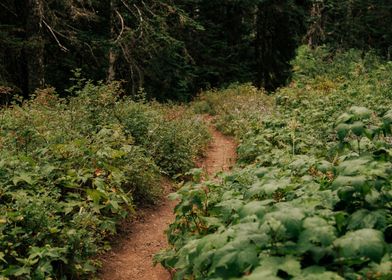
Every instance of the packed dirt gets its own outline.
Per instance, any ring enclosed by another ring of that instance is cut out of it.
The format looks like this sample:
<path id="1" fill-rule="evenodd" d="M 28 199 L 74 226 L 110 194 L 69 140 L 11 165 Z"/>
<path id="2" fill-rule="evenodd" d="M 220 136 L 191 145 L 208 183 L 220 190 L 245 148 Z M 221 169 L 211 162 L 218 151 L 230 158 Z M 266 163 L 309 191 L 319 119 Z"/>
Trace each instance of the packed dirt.
<path id="1" fill-rule="evenodd" d="M 173 210 L 176 204 L 176 201 L 171 201 L 166 198 L 157 206 L 153 208 L 139 210 L 140 215 L 136 220 L 130 223 L 125 223 L 122 230 L 121 238 L 117 241 L 112 250 L 101 259 L 103 264 L 100 275 L 100 279 L 105 280 L 167 280 L 171 279 L 171 274 L 158 264 L 155 268 L 152 264 L 153 255 L 167 246 L 166 234 L 164 232 L 168 226 L 174 219 Z M 234 163 L 236 158 L 236 143 L 230 138 L 225 136 L 214 128 L 211 123 L 212 117 L 206 117 L 205 120 L 209 125 L 209 129 L 212 136 L 212 140 L 205 157 L 198 164 L 209 176 L 213 176 L 217 172 L 229 170 Z M 164 182 L 165 193 L 170 193 L 171 187 L 169 182 Z"/>

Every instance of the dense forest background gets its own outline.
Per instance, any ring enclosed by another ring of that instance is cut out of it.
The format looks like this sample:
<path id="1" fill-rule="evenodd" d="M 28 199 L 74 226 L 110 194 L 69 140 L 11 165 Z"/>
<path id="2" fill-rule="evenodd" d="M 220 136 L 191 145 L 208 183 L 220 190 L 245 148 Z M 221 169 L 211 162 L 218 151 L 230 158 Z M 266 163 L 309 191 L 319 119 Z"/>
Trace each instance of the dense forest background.
<path id="1" fill-rule="evenodd" d="M 191 0 L 31 0 L 0 0 L 0 94 L 8 97 L 15 94 L 26 96 L 33 93 L 36 88 L 54 86 L 62 95 L 71 85 L 72 72 L 76 69 L 86 78 L 96 81 L 106 81 L 121 80 L 126 94 L 135 95 L 142 89 L 151 97 L 161 100 L 188 100 L 202 89 L 227 85 L 234 82 L 250 82 L 271 91 L 288 82 L 290 77 L 290 62 L 299 44 L 305 43 L 311 46 L 326 45 L 333 51 L 354 48 L 366 51 L 372 50 L 387 59 L 391 59 L 392 43 L 392 2 L 387 0 Z"/>

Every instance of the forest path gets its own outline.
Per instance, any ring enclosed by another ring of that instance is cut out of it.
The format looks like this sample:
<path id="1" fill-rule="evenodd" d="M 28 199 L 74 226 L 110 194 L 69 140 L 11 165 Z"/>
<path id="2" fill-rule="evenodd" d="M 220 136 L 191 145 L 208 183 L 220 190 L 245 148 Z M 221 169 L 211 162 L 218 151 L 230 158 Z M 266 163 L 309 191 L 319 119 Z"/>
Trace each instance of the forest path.
<path id="1" fill-rule="evenodd" d="M 168 200 L 166 197 L 158 206 L 150 209 L 144 209 L 139 211 L 139 218 L 131 223 L 124 225 L 122 237 L 102 259 L 103 265 L 101 270 L 100 279 L 105 280 L 170 280 L 172 275 L 160 265 L 153 267 L 152 262 L 153 255 L 168 246 L 166 235 L 164 232 L 175 217 L 173 213 L 174 208 L 177 202 Z M 207 115 L 204 119 L 209 125 L 209 128 L 212 139 L 205 157 L 198 163 L 199 167 L 203 168 L 208 175 L 212 176 L 217 172 L 229 170 L 234 163 L 236 158 L 236 143 L 230 138 L 225 136 L 217 130 L 211 123 L 213 118 Z M 170 193 L 171 189 L 170 182 L 165 182 L 165 193 Z"/>

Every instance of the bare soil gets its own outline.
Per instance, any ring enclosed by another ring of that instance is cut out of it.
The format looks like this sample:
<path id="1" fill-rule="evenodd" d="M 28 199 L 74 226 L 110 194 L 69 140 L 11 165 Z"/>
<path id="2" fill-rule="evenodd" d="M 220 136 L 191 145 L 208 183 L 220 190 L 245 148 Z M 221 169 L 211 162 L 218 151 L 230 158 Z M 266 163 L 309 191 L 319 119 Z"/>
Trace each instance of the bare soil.
<path id="1" fill-rule="evenodd" d="M 103 265 L 100 273 L 99 278 L 103 280 L 171 280 L 171 274 L 159 265 L 154 267 L 152 263 L 153 255 L 168 246 L 165 231 L 170 223 L 174 220 L 173 210 L 177 202 L 164 198 L 160 204 L 153 208 L 139 210 L 140 214 L 137 219 L 131 222 L 125 223 L 122 229 L 122 233 L 111 251 L 104 255 L 101 259 Z M 198 165 L 205 170 L 208 175 L 212 176 L 218 172 L 229 170 L 234 163 L 236 158 L 236 143 L 230 138 L 225 136 L 214 128 L 211 124 L 212 117 L 206 117 L 205 120 L 209 125 L 210 132 L 212 136 L 212 141 L 209 147 L 205 158 L 200 161 Z M 171 190 L 170 182 L 164 182 L 165 193 L 169 193 Z"/>

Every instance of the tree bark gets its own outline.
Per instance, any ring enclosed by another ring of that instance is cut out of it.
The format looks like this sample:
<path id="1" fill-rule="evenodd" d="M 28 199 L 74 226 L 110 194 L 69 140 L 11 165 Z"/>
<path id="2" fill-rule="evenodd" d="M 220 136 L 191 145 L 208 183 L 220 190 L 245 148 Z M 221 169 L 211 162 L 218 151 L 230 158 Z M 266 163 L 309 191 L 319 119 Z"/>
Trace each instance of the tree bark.
<path id="1" fill-rule="evenodd" d="M 286 82 L 290 74 L 290 65 L 289 61 L 294 57 L 297 45 L 292 34 L 292 30 L 290 24 L 290 15 L 288 12 L 290 7 L 285 0 L 271 0 L 260 2 L 257 7 L 256 17 L 255 60 L 257 72 L 256 83 L 258 87 L 263 87 L 268 91 L 272 91 Z"/>
<path id="2" fill-rule="evenodd" d="M 109 64 L 107 74 L 107 81 L 109 82 L 113 82 L 115 79 L 116 74 L 115 69 L 116 55 L 113 49 L 113 47 L 112 46 L 109 50 L 108 61 Z"/>
<path id="3" fill-rule="evenodd" d="M 107 81 L 110 82 L 114 81 L 116 76 L 115 65 L 117 57 L 114 49 L 113 45 L 109 48 L 108 59 L 108 60 Z M 110 0 L 109 6 L 110 6 L 109 20 L 110 26 L 110 41 L 114 41 L 116 37 L 115 22 L 115 16 L 116 18 L 115 11 L 115 5 L 114 0 Z"/>
<path id="4" fill-rule="evenodd" d="M 44 50 L 45 44 L 43 34 L 44 6 L 43 0 L 27 0 L 27 10 L 26 29 L 27 45 L 26 52 L 27 72 L 27 76 L 28 89 L 29 93 L 33 93 L 35 89 L 43 87 L 45 82 L 44 63 Z"/>
<path id="5" fill-rule="evenodd" d="M 255 57 L 257 73 L 256 82 L 257 87 L 267 87 L 268 81 L 268 71 L 266 71 L 268 66 L 268 56 L 270 40 L 270 35 L 268 23 L 268 15 L 267 6 L 264 2 L 258 4 L 257 8 L 256 19 L 256 28 L 255 51 Z"/>

